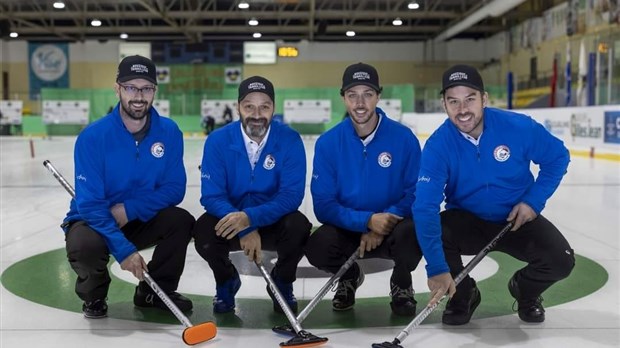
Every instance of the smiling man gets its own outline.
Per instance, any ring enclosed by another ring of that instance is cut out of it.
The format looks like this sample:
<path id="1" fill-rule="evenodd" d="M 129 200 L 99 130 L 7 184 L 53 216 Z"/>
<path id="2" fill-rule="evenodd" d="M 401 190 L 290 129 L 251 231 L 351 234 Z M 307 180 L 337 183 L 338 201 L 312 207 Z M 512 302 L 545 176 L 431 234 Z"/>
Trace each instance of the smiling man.
<path id="1" fill-rule="evenodd" d="M 206 211 L 197 221 L 194 231 L 196 251 L 209 263 L 216 281 L 216 295 L 213 300 L 213 309 L 216 314 L 234 311 L 236 306 L 235 296 L 241 285 L 239 274 L 229 258 L 230 251 L 243 250 L 250 261 L 261 261 L 263 249 L 277 251 L 278 258 L 271 275 L 290 308 L 296 313 L 298 306 L 293 291 L 293 283 L 296 279 L 297 266 L 303 255 L 303 247 L 310 233 L 311 225 L 307 218 L 298 210 L 304 196 L 306 172 L 306 160 L 304 147 L 300 135 L 287 125 L 272 122 L 275 109 L 275 95 L 272 82 L 260 76 L 254 76 L 240 82 L 238 99 L 238 111 L 240 119 L 212 132 L 205 142 L 201 167 L 201 203 Z M 275 311 L 282 312 L 280 305 L 274 300 L 273 307 Z M 268 286 L 267 291 L 273 300 L 273 296 Z"/>
<path id="2" fill-rule="evenodd" d="M 186 176 L 183 160 L 183 136 L 177 125 L 169 118 L 160 116 L 152 106 L 157 86 L 155 66 L 150 59 L 138 55 L 125 57 L 119 64 L 115 88 L 119 103 L 109 114 L 85 128 L 77 138 L 74 151 L 75 167 L 75 195 L 63 225 L 66 235 L 67 258 L 77 274 L 76 293 L 84 301 L 83 312 L 86 318 L 101 318 L 107 315 L 107 294 L 111 280 L 107 267 L 110 253 L 125 271 L 129 271 L 140 281 L 134 293 L 134 305 L 141 307 L 153 307 L 169 310 L 142 279 L 146 270 L 182 311 L 192 310 L 192 301 L 175 291 L 184 268 L 187 247 L 195 220 L 186 210 L 176 207 L 184 198 L 186 187 Z M 138 251 L 156 245 L 152 259 L 148 264 Z"/>
<path id="3" fill-rule="evenodd" d="M 416 308 L 411 273 L 417 266 L 422 256 L 416 240 L 411 211 L 411 206 L 415 197 L 415 184 L 418 174 L 421 149 L 418 140 L 410 129 L 389 118 L 377 105 L 382 90 L 376 69 L 368 64 L 358 63 L 348 66 L 343 74 L 341 93 L 349 117 L 344 118 L 340 123 L 320 136 L 316 143 L 311 188 L 315 215 L 322 224 L 310 237 L 306 249 L 306 256 L 312 265 L 327 272 L 336 273 L 354 251 L 359 248 L 361 257 L 392 259 L 395 263 L 389 285 L 392 312 L 398 315 L 415 316 Z M 343 311 L 351 309 L 355 303 L 355 292 L 364 280 L 364 274 L 358 263 L 354 264 L 341 278 L 332 302 L 333 311 Z"/>
<path id="4" fill-rule="evenodd" d="M 443 106 L 449 118 L 430 136 L 424 147 L 417 188 L 418 195 L 413 208 L 418 239 L 424 254 L 431 298 L 429 305 L 434 304 L 447 292 L 451 297 L 441 318 L 445 325 L 462 325 L 468 323 L 481 301 L 481 295 L 474 280 L 467 275 L 456 288 L 453 280 L 464 268 L 461 255 L 474 255 L 481 251 L 509 220 L 514 222 L 513 229 L 498 242 L 496 249 L 527 263 L 525 267 L 517 271 L 508 282 L 508 290 L 515 299 L 519 318 L 527 323 L 540 323 L 546 319 L 541 294 L 556 282 L 568 276 L 574 266 L 574 253 L 569 244 L 557 228 L 540 213 L 560 183 L 569 163 L 569 153 L 561 141 L 530 117 L 510 111 L 487 107 L 489 97 L 484 88 L 483 80 L 476 68 L 466 65 L 456 65 L 444 72 L 441 92 Z M 541 168 L 536 179 L 530 169 L 532 162 Z M 440 205 L 445 198 L 445 210 L 440 213 Z"/>

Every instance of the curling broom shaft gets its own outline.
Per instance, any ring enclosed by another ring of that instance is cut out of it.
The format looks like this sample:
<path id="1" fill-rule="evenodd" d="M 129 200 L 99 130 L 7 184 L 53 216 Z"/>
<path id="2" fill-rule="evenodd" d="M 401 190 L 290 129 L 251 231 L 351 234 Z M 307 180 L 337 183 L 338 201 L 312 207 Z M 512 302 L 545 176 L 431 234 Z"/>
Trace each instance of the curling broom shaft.
<path id="1" fill-rule="evenodd" d="M 454 279 L 456 285 L 458 285 L 471 271 L 496 245 L 499 240 L 513 227 L 514 223 L 511 221 L 476 255 Z M 434 309 L 438 306 L 441 301 L 447 297 L 445 294 L 438 302 L 431 306 L 427 307 L 414 318 L 410 324 L 406 328 L 402 330 L 396 338 L 400 343 L 408 336 L 411 329 L 420 325 L 422 321 L 428 317 Z"/>
<path id="2" fill-rule="evenodd" d="M 72 198 L 75 198 L 75 191 L 71 184 L 67 182 L 67 181 L 56 169 L 51 163 L 49 160 L 44 160 L 43 164 L 53 175 L 67 191 L 68 191 Z"/>
<path id="3" fill-rule="evenodd" d="M 331 289 L 336 281 L 341 278 L 344 273 L 348 270 L 359 257 L 359 247 L 349 258 L 345 263 L 338 271 L 337 273 L 333 275 L 327 283 L 321 288 L 317 294 L 299 314 L 297 317 L 298 322 L 302 322 L 316 306 L 330 289 Z"/>

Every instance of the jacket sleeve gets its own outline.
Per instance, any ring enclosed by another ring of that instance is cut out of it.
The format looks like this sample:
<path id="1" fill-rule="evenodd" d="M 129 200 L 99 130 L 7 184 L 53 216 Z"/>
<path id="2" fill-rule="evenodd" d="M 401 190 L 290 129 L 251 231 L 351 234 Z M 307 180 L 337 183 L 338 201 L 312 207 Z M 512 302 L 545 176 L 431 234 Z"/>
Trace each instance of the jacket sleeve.
<path id="1" fill-rule="evenodd" d="M 202 205 L 208 213 L 220 219 L 230 213 L 240 211 L 230 202 L 227 191 L 227 177 L 226 167 L 222 164 L 226 163 L 225 154 L 227 144 L 226 139 L 213 134 L 207 138 L 204 145 L 203 154 L 201 165 L 201 197 L 200 201 Z"/>
<path id="2" fill-rule="evenodd" d="M 521 200 L 526 203 L 538 214 L 545 208 L 546 202 L 556 190 L 567 170 L 570 160 L 569 152 L 561 140 L 557 138 L 545 129 L 542 125 L 532 119 L 531 132 L 533 141 L 529 143 L 528 153 L 530 158 L 534 163 L 539 165 L 540 169 L 534 184 L 529 189 Z"/>
<path id="3" fill-rule="evenodd" d="M 89 226 L 103 237 L 112 255 L 120 263 L 128 256 L 138 250 L 125 236 L 119 228 L 110 211 L 111 205 L 105 194 L 106 181 L 103 176 L 104 170 L 104 164 L 99 137 L 91 136 L 89 132 L 84 132 L 77 138 L 74 151 L 75 171 L 75 201 L 79 214 Z"/>
<path id="4" fill-rule="evenodd" d="M 129 221 L 136 219 L 143 221 L 148 221 L 154 217 L 157 213 L 163 209 L 180 204 L 185 196 L 187 179 L 183 160 L 184 148 L 182 132 L 176 127 L 172 132 L 170 144 L 166 146 L 165 151 L 166 163 L 164 167 L 164 172 L 161 176 L 155 188 L 146 188 L 137 190 L 133 197 L 124 201 L 125 208 L 127 215 Z"/>
<path id="5" fill-rule="evenodd" d="M 423 150 L 419 175 L 416 187 L 416 197 L 413 207 L 413 214 L 417 238 L 427 264 L 426 269 L 428 278 L 442 273 L 450 272 L 443 250 L 442 235 L 442 230 L 439 212 L 440 212 L 440 206 L 444 198 L 444 188 L 448 179 L 448 166 L 444 159 L 439 156 L 439 151 L 435 151 L 428 141 Z"/>
<path id="6" fill-rule="evenodd" d="M 411 133 L 408 141 L 404 145 L 406 149 L 404 153 L 408 154 L 402 169 L 403 180 L 405 188 L 403 197 L 394 205 L 391 206 L 385 211 L 402 217 L 409 217 L 412 211 L 411 207 L 415 199 L 416 184 L 419 172 L 420 166 L 421 149 L 418 139 Z"/>
<path id="7" fill-rule="evenodd" d="M 330 224 L 351 231 L 365 233 L 369 230 L 367 226 L 370 218 L 374 212 L 368 211 L 361 211 L 346 207 L 340 204 L 338 197 L 336 167 L 333 153 L 334 149 L 325 141 L 319 138 L 315 145 L 315 153 L 313 161 L 313 172 L 311 182 L 311 190 L 315 215 L 320 222 L 326 224 Z"/>
<path id="8" fill-rule="evenodd" d="M 306 175 L 306 159 L 304 147 L 301 137 L 297 134 L 292 135 L 286 134 L 287 139 L 284 143 L 280 145 L 284 150 L 283 168 L 280 174 L 279 190 L 272 199 L 265 203 L 252 207 L 245 208 L 244 210 L 250 219 L 251 228 L 248 232 L 262 226 L 268 226 L 278 221 L 285 215 L 293 212 L 297 210 L 301 204 L 304 196 Z M 244 236 L 246 231 L 242 231 L 239 235 Z"/>

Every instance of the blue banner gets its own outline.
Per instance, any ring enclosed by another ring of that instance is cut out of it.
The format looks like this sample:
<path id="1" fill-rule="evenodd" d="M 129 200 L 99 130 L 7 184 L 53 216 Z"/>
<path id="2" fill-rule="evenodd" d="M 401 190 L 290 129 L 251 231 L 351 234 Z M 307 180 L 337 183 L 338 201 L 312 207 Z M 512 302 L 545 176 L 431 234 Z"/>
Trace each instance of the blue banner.
<path id="1" fill-rule="evenodd" d="M 513 72 L 509 71 L 507 74 L 507 108 L 509 109 L 513 109 L 513 95 L 514 87 Z"/>
<path id="2" fill-rule="evenodd" d="M 29 60 L 29 92 L 31 100 L 35 100 L 40 99 L 40 94 L 41 88 L 69 88 L 69 66 L 68 43 L 56 43 L 52 44 L 46 43 L 28 43 Z"/>
<path id="3" fill-rule="evenodd" d="M 604 143 L 613 143 L 620 144 L 620 111 L 605 111 L 605 118 Z"/>

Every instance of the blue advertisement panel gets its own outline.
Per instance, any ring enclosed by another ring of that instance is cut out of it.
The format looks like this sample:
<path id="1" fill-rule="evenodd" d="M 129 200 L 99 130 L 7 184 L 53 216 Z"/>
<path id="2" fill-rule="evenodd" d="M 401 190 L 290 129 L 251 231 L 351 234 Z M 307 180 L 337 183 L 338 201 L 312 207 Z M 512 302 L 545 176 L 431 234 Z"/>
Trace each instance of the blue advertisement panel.
<path id="1" fill-rule="evenodd" d="M 605 111 L 605 120 L 604 143 L 613 143 L 620 144 L 620 111 Z"/>
<path id="2" fill-rule="evenodd" d="M 69 68 L 68 43 L 28 43 L 29 61 L 29 89 L 30 99 L 34 100 L 39 98 L 41 88 L 69 88 Z"/>

